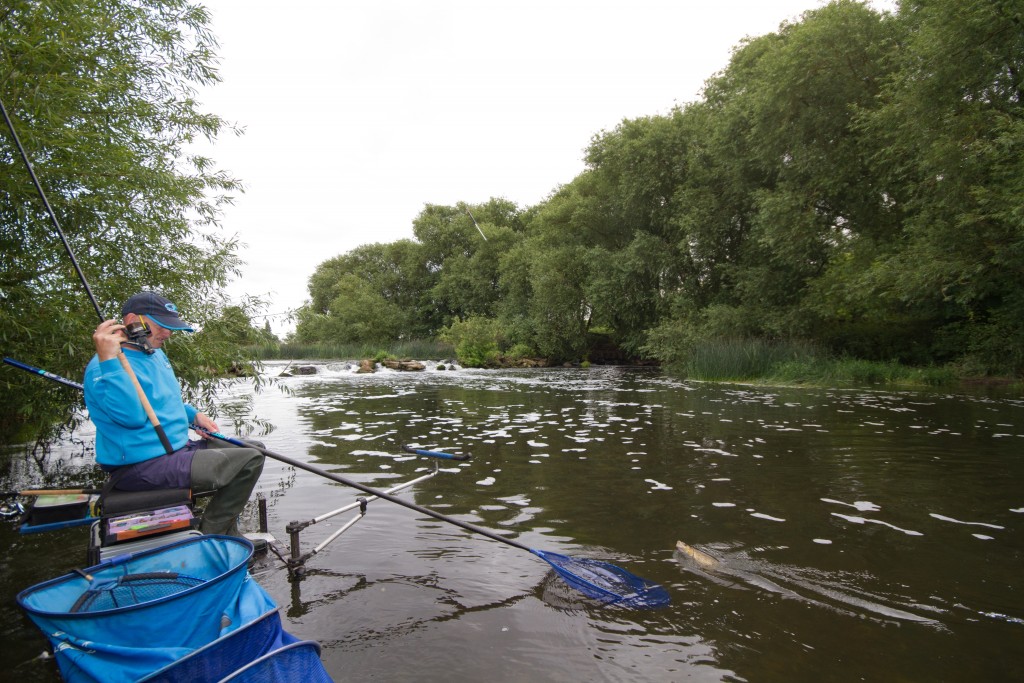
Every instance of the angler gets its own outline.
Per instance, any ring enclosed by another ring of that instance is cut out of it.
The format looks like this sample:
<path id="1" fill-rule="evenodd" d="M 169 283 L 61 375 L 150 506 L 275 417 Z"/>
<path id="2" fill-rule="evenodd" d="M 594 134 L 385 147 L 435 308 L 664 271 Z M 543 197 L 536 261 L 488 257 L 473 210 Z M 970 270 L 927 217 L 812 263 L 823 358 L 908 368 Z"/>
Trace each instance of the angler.
<path id="1" fill-rule="evenodd" d="M 92 336 L 97 352 L 86 368 L 84 386 L 85 402 L 96 428 L 96 461 L 111 475 L 105 490 L 140 491 L 159 489 L 188 489 L 214 492 L 206 506 L 200 528 L 203 533 L 242 536 L 236 523 L 262 472 L 265 457 L 258 449 L 211 441 L 206 432 L 220 429 L 210 417 L 182 400 L 180 386 L 162 346 L 174 331 L 193 332 L 193 328 L 180 319 L 175 304 L 153 292 L 143 292 L 128 298 L 122 309 L 124 325 L 112 319 L 101 322 Z M 198 440 L 188 439 L 190 424 L 203 428 Z"/>

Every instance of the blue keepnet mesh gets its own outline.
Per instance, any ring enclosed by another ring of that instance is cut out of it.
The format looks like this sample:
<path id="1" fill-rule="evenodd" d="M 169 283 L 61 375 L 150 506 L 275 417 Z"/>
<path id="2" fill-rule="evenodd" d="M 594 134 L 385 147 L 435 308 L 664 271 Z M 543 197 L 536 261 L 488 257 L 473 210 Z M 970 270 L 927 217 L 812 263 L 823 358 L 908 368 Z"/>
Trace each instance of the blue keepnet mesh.
<path id="1" fill-rule="evenodd" d="M 200 536 L 91 567 L 80 574 L 70 574 L 27 589 L 18 595 L 18 602 L 49 639 L 66 682 L 99 681 L 106 683 L 134 681 L 165 667 L 276 608 L 272 600 L 246 572 L 253 545 L 245 539 L 213 535 Z M 150 575 L 151 579 L 126 578 Z"/>

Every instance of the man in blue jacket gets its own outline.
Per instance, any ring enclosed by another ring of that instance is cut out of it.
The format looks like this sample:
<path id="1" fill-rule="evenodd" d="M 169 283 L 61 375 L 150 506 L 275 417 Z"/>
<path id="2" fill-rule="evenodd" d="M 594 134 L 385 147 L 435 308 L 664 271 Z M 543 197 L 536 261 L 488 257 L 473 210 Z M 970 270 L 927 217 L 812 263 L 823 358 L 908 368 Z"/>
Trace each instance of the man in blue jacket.
<path id="1" fill-rule="evenodd" d="M 190 424 L 216 433 L 221 430 L 211 418 L 183 401 L 180 386 L 162 346 L 174 331 L 194 332 L 193 328 L 180 319 L 175 305 L 155 292 L 142 292 L 129 298 L 122 307 L 123 324 L 113 320 L 102 321 L 92 336 L 97 352 L 85 369 L 85 402 L 96 429 L 96 458 L 101 467 L 110 472 L 116 489 L 131 491 L 186 487 L 198 491 L 215 491 L 205 509 L 200 528 L 203 533 L 242 536 L 236 523 L 262 471 L 265 456 L 254 448 L 241 448 L 209 438 L 200 430 L 200 440 L 189 440 Z M 141 344 L 129 342 L 124 330 L 135 322 L 149 327 L 149 335 Z M 163 429 L 167 444 L 160 437 L 131 377 L 134 373 L 158 423 Z M 123 365 L 122 353 L 131 371 Z"/>

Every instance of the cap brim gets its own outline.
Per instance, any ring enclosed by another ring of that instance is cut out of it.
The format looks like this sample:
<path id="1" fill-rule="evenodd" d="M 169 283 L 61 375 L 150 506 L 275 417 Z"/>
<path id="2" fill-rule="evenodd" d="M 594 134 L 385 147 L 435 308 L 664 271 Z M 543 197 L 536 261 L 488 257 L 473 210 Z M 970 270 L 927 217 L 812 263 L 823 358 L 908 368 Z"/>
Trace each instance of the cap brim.
<path id="1" fill-rule="evenodd" d="M 161 319 L 154 315 L 151 314 L 146 316 L 162 327 L 166 329 L 177 331 L 194 332 L 194 328 L 178 318 L 171 320 Z"/>

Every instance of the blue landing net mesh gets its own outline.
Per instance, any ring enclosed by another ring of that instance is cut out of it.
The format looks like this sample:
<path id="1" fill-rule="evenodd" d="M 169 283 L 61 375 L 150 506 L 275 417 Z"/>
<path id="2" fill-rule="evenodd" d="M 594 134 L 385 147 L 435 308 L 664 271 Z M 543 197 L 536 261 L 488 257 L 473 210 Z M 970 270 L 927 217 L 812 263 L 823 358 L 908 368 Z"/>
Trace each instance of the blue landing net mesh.
<path id="1" fill-rule="evenodd" d="M 532 553 L 545 560 L 569 586 L 589 597 L 606 604 L 613 604 L 631 608 L 655 608 L 669 604 L 670 596 L 663 587 L 633 574 L 622 568 L 612 564 L 595 560 L 570 557 L 555 553 L 531 549 Z"/>

